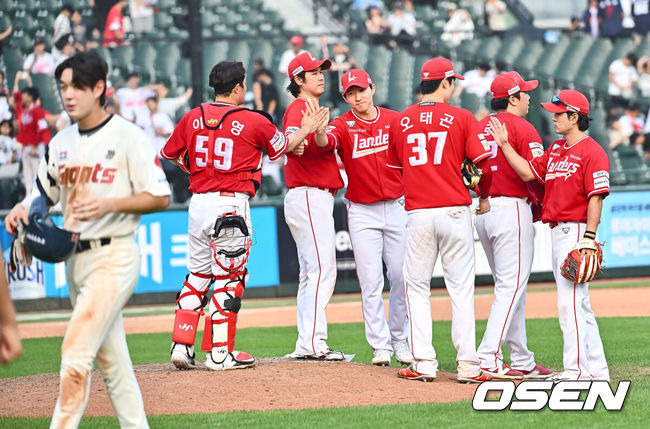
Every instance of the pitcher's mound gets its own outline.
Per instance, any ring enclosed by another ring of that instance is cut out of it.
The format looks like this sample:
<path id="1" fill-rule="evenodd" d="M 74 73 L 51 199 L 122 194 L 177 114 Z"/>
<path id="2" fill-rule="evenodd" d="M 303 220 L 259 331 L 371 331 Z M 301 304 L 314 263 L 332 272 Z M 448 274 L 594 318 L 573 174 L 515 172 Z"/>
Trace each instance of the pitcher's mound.
<path id="1" fill-rule="evenodd" d="M 229 371 L 211 371 L 200 362 L 195 370 L 178 371 L 169 363 L 135 366 L 136 375 L 143 394 L 147 414 L 211 413 L 238 410 L 296 409 L 426 402 L 449 402 L 472 398 L 476 385 L 459 384 L 454 373 L 440 373 L 434 382 L 411 381 L 398 378 L 396 367 L 375 367 L 367 364 L 340 362 L 299 361 L 280 358 L 261 358 L 255 367 Z M 0 380 L 0 415 L 15 417 L 51 417 L 57 397 L 59 384 L 59 374 L 44 374 Z M 89 416 L 115 415 L 99 372 L 94 370 L 89 402 L 84 415 Z"/>

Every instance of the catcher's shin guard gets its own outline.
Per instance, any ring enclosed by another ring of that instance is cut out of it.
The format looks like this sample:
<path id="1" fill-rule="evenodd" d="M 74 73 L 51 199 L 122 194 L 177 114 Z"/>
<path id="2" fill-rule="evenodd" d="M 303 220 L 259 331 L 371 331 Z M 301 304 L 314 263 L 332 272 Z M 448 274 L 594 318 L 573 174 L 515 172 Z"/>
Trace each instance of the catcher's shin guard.
<path id="1" fill-rule="evenodd" d="M 214 280 L 211 275 L 195 274 L 189 274 L 183 284 L 183 289 L 178 293 L 176 302 L 177 306 L 173 328 L 171 353 L 172 355 L 172 361 L 176 367 L 181 369 L 193 367 L 195 355 L 194 350 L 194 345 L 200 316 L 203 315 L 203 308 L 207 302 L 207 293 Z M 190 282 L 194 283 L 196 287 L 191 284 Z M 193 307 L 185 308 L 189 305 Z"/>
<path id="2" fill-rule="evenodd" d="M 235 345 L 236 325 L 239 311 L 241 307 L 241 297 L 243 296 L 247 272 L 245 269 L 236 278 L 232 279 L 233 275 L 228 275 L 217 277 L 217 280 L 227 280 L 226 284 L 220 288 L 216 288 L 212 297 L 212 302 L 215 308 L 211 312 L 211 317 L 206 319 L 202 347 L 202 351 L 212 351 L 212 359 L 217 363 L 222 362 L 234 349 Z"/>

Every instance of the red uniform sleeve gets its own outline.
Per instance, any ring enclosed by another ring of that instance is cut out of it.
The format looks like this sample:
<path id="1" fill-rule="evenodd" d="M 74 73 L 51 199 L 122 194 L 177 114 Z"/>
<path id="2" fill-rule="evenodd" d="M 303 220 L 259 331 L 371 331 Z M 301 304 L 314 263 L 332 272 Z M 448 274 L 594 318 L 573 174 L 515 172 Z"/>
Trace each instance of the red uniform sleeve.
<path id="1" fill-rule="evenodd" d="M 187 121 L 188 113 L 182 117 L 162 149 L 160 153 L 163 158 L 170 160 L 175 160 L 179 156 L 181 152 L 187 148 L 187 136 L 185 130 Z"/>
<path id="2" fill-rule="evenodd" d="M 492 155 L 490 146 L 477 139 L 472 138 L 472 135 L 476 128 L 476 121 L 473 115 L 469 111 L 462 109 L 463 113 L 463 118 L 462 118 L 464 125 L 462 132 L 464 133 L 465 147 L 466 157 L 476 164 Z"/>
<path id="3" fill-rule="evenodd" d="M 398 145 L 400 141 L 399 121 L 402 117 L 398 116 L 391 122 L 389 133 L 389 143 L 386 156 L 387 156 L 387 161 L 386 163 L 388 167 L 401 169 L 402 165 L 401 160 L 398 154 Z"/>
<path id="4" fill-rule="evenodd" d="M 304 104 L 299 104 L 294 101 L 290 106 L 285 116 L 284 125 L 283 123 L 284 129 L 283 129 L 285 137 L 286 137 L 300 129 L 302 122 L 302 114 L 300 110 L 304 108 Z"/>
<path id="5" fill-rule="evenodd" d="M 488 198 L 491 185 L 492 181 L 492 169 L 491 171 L 492 162 L 490 158 L 483 158 L 476 166 L 481 169 L 483 173 L 480 180 L 478 187 L 478 191 L 480 198 L 484 199 Z"/>
<path id="6" fill-rule="evenodd" d="M 264 143 L 264 148 L 271 160 L 276 160 L 286 152 L 287 148 L 287 140 L 282 132 L 280 132 L 270 121 L 263 119 L 256 127 L 262 135 L 262 140 Z"/>
<path id="7" fill-rule="evenodd" d="M 585 170 L 583 179 L 585 192 L 589 198 L 593 195 L 601 194 L 604 197 L 609 195 L 609 161 L 605 152 L 596 143 L 596 148 L 591 152 L 591 156 L 588 161 Z"/>
<path id="8" fill-rule="evenodd" d="M 549 154 L 553 146 L 551 146 L 540 156 L 532 159 L 529 162 L 532 172 L 537 179 L 541 183 L 545 183 L 545 178 L 547 167 Z"/>
<path id="9" fill-rule="evenodd" d="M 522 135 L 517 139 L 520 145 L 520 147 L 518 151 L 521 156 L 530 161 L 532 159 L 543 155 L 544 151 L 541 137 L 535 128 L 525 120 L 523 130 L 518 130 Z"/>
<path id="10" fill-rule="evenodd" d="M 328 144 L 320 149 L 325 151 L 338 150 L 340 156 L 343 157 L 343 152 L 345 147 L 342 143 L 342 141 L 345 137 L 345 132 L 341 122 L 338 118 L 329 123 L 326 128 L 326 132 L 328 140 Z"/>
<path id="11" fill-rule="evenodd" d="M 43 143 L 48 144 L 51 138 L 51 132 L 49 127 L 45 118 L 45 110 L 38 108 L 34 110 L 34 119 L 37 125 L 38 138 L 39 142 Z"/>

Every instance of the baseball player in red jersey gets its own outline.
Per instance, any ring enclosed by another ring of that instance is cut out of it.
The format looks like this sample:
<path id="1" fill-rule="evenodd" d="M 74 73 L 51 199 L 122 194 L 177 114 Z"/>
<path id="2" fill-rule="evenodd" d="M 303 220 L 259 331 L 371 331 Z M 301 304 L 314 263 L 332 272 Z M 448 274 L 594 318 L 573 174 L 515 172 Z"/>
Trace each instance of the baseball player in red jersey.
<path id="1" fill-rule="evenodd" d="M 332 122 L 326 128 L 329 147 L 337 150 L 344 164 L 348 179 L 348 185 L 345 197 L 348 213 L 348 224 L 362 297 L 362 303 L 367 341 L 374 351 L 373 365 L 389 365 L 394 352 L 398 361 L 410 365 L 412 358 L 406 339 L 407 335 L 405 293 L 402 270 L 404 254 L 406 214 L 404 206 L 402 178 L 398 170 L 386 166 L 386 152 L 388 148 L 390 124 L 400 113 L 391 110 L 374 106 L 373 99 L 375 88 L 369 75 L 364 70 L 352 69 L 341 77 L 343 97 L 352 109 Z M 389 323 L 386 322 L 382 293 L 384 282 L 382 258 L 385 262 L 390 286 L 389 311 Z"/>
<path id="2" fill-rule="evenodd" d="M 334 196 L 343 185 L 332 147 L 320 148 L 315 141 L 317 133 L 326 141 L 324 126 L 304 139 L 304 151 L 302 155 L 289 153 L 285 166 L 285 181 L 289 190 L 284 199 L 284 217 L 296 243 L 300 269 L 297 299 L 297 319 L 298 337 L 294 352 L 288 357 L 330 360 L 344 360 L 343 352 L 330 349 L 327 343 L 327 324 L 325 310 L 333 292 L 337 275 L 335 243 L 335 232 L 333 214 Z M 323 94 L 325 81 L 323 71 L 331 67 L 329 59 L 317 60 L 308 52 L 302 52 L 291 61 L 288 68 L 290 82 L 288 89 L 296 99 L 286 109 L 283 121 L 285 137 L 289 138 L 298 130 L 301 113 L 310 100 L 317 100 Z"/>
<path id="3" fill-rule="evenodd" d="M 478 235 L 487 257 L 495 282 L 495 295 L 483 340 L 477 350 L 483 371 L 492 375 L 493 379 L 544 378 L 552 374 L 550 370 L 535 363 L 533 353 L 528 349 L 525 324 L 525 301 L 526 289 L 533 262 L 534 240 L 533 217 L 529 202 L 543 200 L 543 187 L 533 188 L 524 182 L 510 166 L 496 145 L 489 131 L 491 118 L 496 117 L 510 128 L 510 141 L 517 153 L 527 160 L 543 154 L 542 139 L 532 125 L 523 118 L 528 112 L 530 97 L 528 93 L 537 87 L 538 81 L 524 81 L 517 72 L 511 71 L 497 76 L 491 84 L 492 99 L 491 104 L 494 114 L 485 118 L 478 123 L 472 136 L 476 141 L 485 141 L 492 149 L 491 163 L 492 179 L 488 200 L 480 200 L 478 215 L 475 222 Z M 504 364 L 501 349 L 503 342 L 509 347 L 512 367 Z M 485 212 L 485 205 L 489 205 L 489 211 Z"/>
<path id="4" fill-rule="evenodd" d="M 589 301 L 588 283 L 574 284 L 561 275 L 560 268 L 567 255 L 578 242 L 585 239 L 595 240 L 602 209 L 603 200 L 609 193 L 609 163 L 607 155 L 599 144 L 585 133 L 589 126 L 589 102 L 585 96 L 574 90 L 563 90 L 548 103 L 541 103 L 542 107 L 553 114 L 554 130 L 565 138 L 556 141 L 540 156 L 529 161 L 517 154 L 509 141 L 510 130 L 496 118 L 492 118 L 491 134 L 512 167 L 524 181 L 537 180 L 545 186 L 542 221 L 551 225 L 553 273 L 557 283 L 559 320 L 564 339 L 563 372 L 549 378 L 555 381 L 566 380 L 609 380 L 609 372 L 596 320 Z M 586 249 L 581 252 L 594 252 Z"/>
<path id="5" fill-rule="evenodd" d="M 121 310 L 131 296 L 140 272 L 140 253 L 135 237 L 141 214 L 164 209 L 169 201 L 170 189 L 146 134 L 138 127 L 117 115 L 110 115 L 103 110 L 108 66 L 97 54 L 81 52 L 63 61 L 56 69 L 55 76 L 61 87 L 61 97 L 66 111 L 76 123 L 60 131 L 50 142 L 48 154 L 42 159 L 32 193 L 14 207 L 4 221 L 8 231 L 14 231 L 19 218 L 27 224 L 27 211 L 36 197 L 45 196 L 50 207 L 60 201 L 66 229 L 81 232 L 76 252 L 66 263 L 66 274 L 73 310 L 61 347 L 61 376 L 59 393 L 50 428 L 72 428 L 78 426 L 89 398 L 91 371 L 94 359 L 106 382 L 109 395 L 121 427 L 148 427 L 142 398 L 129 355 L 121 314 Z"/>
<path id="6" fill-rule="evenodd" d="M 403 270 L 405 279 L 410 342 L 414 364 L 399 371 L 399 377 L 415 380 L 431 381 L 436 377 L 438 366 L 432 340 L 432 323 L 430 299 L 430 283 L 436 259 L 440 255 L 444 271 L 445 283 L 452 300 L 452 340 L 457 351 L 458 381 L 463 382 L 481 382 L 492 378 L 481 371 L 475 344 L 474 286 L 474 253 L 473 230 L 470 212 L 471 197 L 461 178 L 461 164 L 466 157 L 483 168 L 482 188 L 489 189 L 490 172 L 487 159 L 491 156 L 490 146 L 470 138 L 476 122 L 470 111 L 447 104 L 455 89 L 455 79 L 463 79 L 456 74 L 450 60 L 438 57 L 425 62 L 421 70 L 421 82 L 422 101 L 405 110 L 391 125 L 388 165 L 395 168 L 401 168 L 404 182 L 406 207 L 408 212 L 406 251 Z"/>
<path id="7" fill-rule="evenodd" d="M 301 127 L 288 139 L 275 127 L 269 117 L 257 111 L 252 111 L 242 106 L 246 92 L 245 70 L 241 62 L 224 62 L 215 65 L 210 73 L 209 84 L 215 91 L 215 102 L 202 104 L 184 115 L 161 151 L 163 157 L 176 162 L 190 173 L 190 190 L 194 192 L 189 205 L 189 273 L 178 296 L 171 350 L 171 361 L 178 369 L 189 369 L 195 366 L 194 342 L 199 318 L 206 301 L 210 286 L 215 284 L 205 328 L 202 349 L 207 352 L 206 366 L 213 370 L 225 370 L 251 367 L 256 361 L 250 354 L 234 350 L 237 318 L 248 274 L 245 266 L 251 241 L 249 198 L 253 197 L 260 183 L 263 150 L 274 160 L 296 147 L 307 134 L 325 125 L 329 115 L 326 109 L 311 110 L 311 104 L 303 107 L 308 113 L 297 124 Z"/>

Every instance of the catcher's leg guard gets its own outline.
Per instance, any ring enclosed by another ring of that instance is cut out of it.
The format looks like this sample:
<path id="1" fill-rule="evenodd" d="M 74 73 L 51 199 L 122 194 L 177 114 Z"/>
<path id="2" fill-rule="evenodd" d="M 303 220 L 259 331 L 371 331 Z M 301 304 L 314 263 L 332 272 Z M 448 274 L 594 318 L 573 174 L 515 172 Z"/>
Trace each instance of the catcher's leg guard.
<path id="1" fill-rule="evenodd" d="M 238 313 L 241 307 L 241 298 L 243 294 L 247 273 L 245 269 L 244 271 L 237 273 L 238 277 L 227 275 L 222 277 L 217 277 L 217 280 L 225 280 L 226 284 L 220 288 L 216 288 L 212 298 L 211 315 L 210 319 L 206 318 L 206 322 L 203 339 L 202 350 L 210 352 L 206 364 L 209 368 L 219 370 L 241 368 L 252 366 L 255 362 L 254 358 L 246 353 L 234 351 Z"/>
<path id="2" fill-rule="evenodd" d="M 194 367 L 195 361 L 194 344 L 200 316 L 203 314 L 203 308 L 207 302 L 207 294 L 209 287 L 214 281 L 211 275 L 193 274 L 189 274 L 186 278 L 182 289 L 177 296 L 177 308 L 175 312 L 175 317 L 173 331 L 171 352 L 172 358 L 172 362 L 178 369 L 186 369 Z"/>

